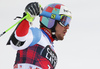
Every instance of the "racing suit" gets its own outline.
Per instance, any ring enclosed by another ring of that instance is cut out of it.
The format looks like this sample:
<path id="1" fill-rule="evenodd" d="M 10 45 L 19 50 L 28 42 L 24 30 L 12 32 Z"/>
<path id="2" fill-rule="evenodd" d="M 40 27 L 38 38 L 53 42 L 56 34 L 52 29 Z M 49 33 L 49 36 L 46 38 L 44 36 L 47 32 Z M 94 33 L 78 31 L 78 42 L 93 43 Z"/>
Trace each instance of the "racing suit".
<path id="1" fill-rule="evenodd" d="M 37 29 L 39 28 L 34 27 L 30 27 L 29 22 L 27 20 L 23 20 L 16 29 L 13 35 L 12 34 L 12 39 L 10 41 L 11 46 L 17 50 L 18 50 L 16 56 L 16 60 L 14 65 L 14 69 L 54 69 L 57 63 L 57 56 L 54 50 L 53 42 L 54 40 L 52 37 L 52 36 L 49 31 L 45 28 Z"/>

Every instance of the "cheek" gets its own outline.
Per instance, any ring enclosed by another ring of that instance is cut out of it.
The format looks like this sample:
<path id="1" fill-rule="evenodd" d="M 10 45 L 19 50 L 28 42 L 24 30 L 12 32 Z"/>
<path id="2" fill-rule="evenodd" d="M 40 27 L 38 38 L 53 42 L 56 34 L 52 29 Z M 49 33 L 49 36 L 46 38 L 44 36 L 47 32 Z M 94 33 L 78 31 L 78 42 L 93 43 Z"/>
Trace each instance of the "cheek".
<path id="1" fill-rule="evenodd" d="M 61 25 L 57 24 L 55 28 L 57 34 L 58 32 L 59 34 L 62 33 L 63 27 Z"/>
<path id="2" fill-rule="evenodd" d="M 61 28 L 57 28 L 55 33 L 57 37 L 59 34 L 61 37 L 62 33 L 63 33 Z"/>
<path id="3" fill-rule="evenodd" d="M 63 33 L 62 32 L 61 29 L 57 30 L 58 35 L 59 34 Z"/>

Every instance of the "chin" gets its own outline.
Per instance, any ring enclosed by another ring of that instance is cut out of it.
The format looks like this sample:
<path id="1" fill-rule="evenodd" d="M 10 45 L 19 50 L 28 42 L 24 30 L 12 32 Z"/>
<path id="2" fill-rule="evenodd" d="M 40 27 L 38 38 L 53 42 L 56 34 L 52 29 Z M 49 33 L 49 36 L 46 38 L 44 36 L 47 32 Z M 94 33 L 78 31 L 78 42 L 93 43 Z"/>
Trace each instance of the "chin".
<path id="1" fill-rule="evenodd" d="M 59 35 L 55 37 L 58 39 L 56 40 L 63 40 L 64 38 L 64 36 Z"/>
<path id="2" fill-rule="evenodd" d="M 65 38 L 56 38 L 59 40 L 63 40 Z"/>

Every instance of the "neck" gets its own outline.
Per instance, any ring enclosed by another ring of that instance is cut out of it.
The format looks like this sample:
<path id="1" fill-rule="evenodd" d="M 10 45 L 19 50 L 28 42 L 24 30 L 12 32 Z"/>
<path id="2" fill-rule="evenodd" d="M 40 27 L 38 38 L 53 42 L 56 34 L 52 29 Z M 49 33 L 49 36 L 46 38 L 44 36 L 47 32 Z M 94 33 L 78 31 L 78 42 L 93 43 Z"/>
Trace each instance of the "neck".
<path id="1" fill-rule="evenodd" d="M 51 31 L 51 30 L 47 28 L 43 27 L 41 29 L 48 35 L 52 43 L 54 40 L 52 36 Z"/>

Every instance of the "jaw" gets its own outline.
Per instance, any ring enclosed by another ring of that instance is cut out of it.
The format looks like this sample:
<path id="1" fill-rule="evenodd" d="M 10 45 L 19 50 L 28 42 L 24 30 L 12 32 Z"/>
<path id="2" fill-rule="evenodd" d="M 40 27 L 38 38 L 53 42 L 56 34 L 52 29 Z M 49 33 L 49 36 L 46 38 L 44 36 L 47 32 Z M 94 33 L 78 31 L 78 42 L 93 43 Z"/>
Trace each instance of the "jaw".
<path id="1" fill-rule="evenodd" d="M 60 34 L 56 35 L 56 36 L 58 40 L 63 40 L 64 39 L 64 35 L 63 34 Z"/>

